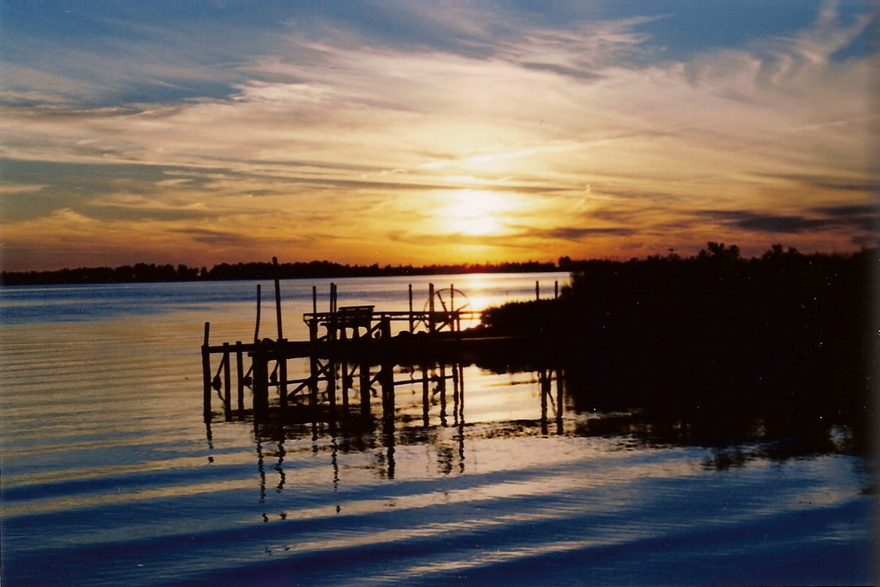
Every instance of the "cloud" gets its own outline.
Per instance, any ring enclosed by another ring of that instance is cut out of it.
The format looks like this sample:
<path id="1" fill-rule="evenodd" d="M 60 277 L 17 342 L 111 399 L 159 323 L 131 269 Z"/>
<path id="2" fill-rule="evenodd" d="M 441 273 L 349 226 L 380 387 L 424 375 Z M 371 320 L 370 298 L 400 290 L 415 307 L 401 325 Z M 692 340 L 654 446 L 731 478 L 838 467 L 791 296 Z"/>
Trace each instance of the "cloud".
<path id="1" fill-rule="evenodd" d="M 744 230 L 771 233 L 796 234 L 814 230 L 822 230 L 830 228 L 853 228 L 861 230 L 871 230 L 880 218 L 877 208 L 871 206 L 855 205 L 818 208 L 812 210 L 819 216 L 810 217 L 805 215 L 783 215 L 742 211 L 729 211 L 717 210 L 701 212 L 701 215 Z"/>
<path id="2" fill-rule="evenodd" d="M 832 221 L 825 219 L 813 219 L 797 215 L 779 215 L 738 212 L 734 213 L 715 211 L 707 215 L 715 218 L 729 221 L 738 228 L 752 231 L 778 233 L 800 233 L 806 230 L 814 230 L 826 228 Z"/>
<path id="3" fill-rule="evenodd" d="M 206 244 L 227 247 L 254 247 L 259 245 L 259 240 L 236 232 L 191 228 L 184 229 L 174 229 L 174 233 L 190 237 L 193 241 Z"/>
<path id="4" fill-rule="evenodd" d="M 0 194 L 4 195 L 25 194 L 31 194 L 41 191 L 49 185 L 45 184 L 25 184 L 12 184 L 0 185 Z"/>
<path id="5" fill-rule="evenodd" d="M 202 204 L 194 204 L 188 203 L 175 205 L 171 203 L 145 198 L 135 198 L 129 201 L 122 194 L 109 199 L 94 200 L 83 207 L 89 212 L 90 217 L 103 220 L 124 221 L 139 221 L 146 220 L 170 222 L 220 218 L 234 213 L 234 211 L 218 207 L 208 208 Z M 243 207 L 238 213 L 244 212 Z"/>
<path id="6" fill-rule="evenodd" d="M 868 233 L 872 233 L 872 238 L 876 238 L 877 234 L 880 234 L 880 208 L 875 204 L 869 205 L 851 205 L 831 206 L 814 209 L 814 212 L 824 215 L 830 219 L 836 221 L 845 226 L 849 226 L 857 228 Z M 854 235 L 853 239 L 859 239 L 865 235 Z"/>
<path id="7" fill-rule="evenodd" d="M 867 216 L 876 216 L 880 215 L 880 208 L 876 205 L 848 205 L 824 207 L 814 209 L 814 211 L 833 217 L 846 218 L 861 218 Z"/>
<path id="8" fill-rule="evenodd" d="M 625 242 L 659 243 L 671 238 L 701 242 L 707 230 L 719 226 L 749 234 L 780 232 L 841 246 L 862 234 L 872 216 L 833 206 L 865 206 L 873 194 L 868 152 L 877 118 L 868 87 L 873 58 L 857 51 L 839 59 L 871 27 L 869 10 L 851 17 L 829 5 L 810 27 L 746 40 L 684 52 L 671 43 L 665 52 L 661 35 L 697 18 L 700 11 L 633 14 L 633 8 L 568 6 L 537 11 L 515 4 L 508 9 L 381 3 L 374 5 L 303 7 L 275 12 L 261 4 L 250 14 L 244 6 L 161 15 L 146 9 L 139 20 L 123 9 L 80 14 L 69 23 L 52 11 L 43 23 L 24 20 L 9 36 L 0 93 L 7 106 L 0 114 L 1 149 L 16 185 L 46 185 L 32 203 L 19 198 L 3 204 L 5 221 L 45 219 L 62 207 L 113 225 L 156 231 L 163 222 L 175 230 L 202 230 L 200 244 L 228 246 L 253 223 L 246 247 L 275 246 L 286 234 L 311 235 L 311 250 L 353 255 L 368 248 L 429 260 L 429 250 L 389 245 L 425 243 L 411 231 L 440 232 L 426 223 L 442 206 L 441 195 L 466 188 L 519 195 L 530 203 L 498 220 L 506 226 L 529 226 L 501 236 L 459 237 L 468 246 L 505 251 L 528 247 L 543 251 L 593 243 L 622 247 Z M 220 230 L 220 220 L 239 228 Z"/>
<path id="9" fill-rule="evenodd" d="M 631 228 L 616 227 L 600 228 L 576 227 L 557 227 L 557 228 L 538 230 L 529 230 L 529 236 L 535 238 L 546 238 L 573 241 L 580 241 L 593 236 L 631 236 L 635 231 Z"/>

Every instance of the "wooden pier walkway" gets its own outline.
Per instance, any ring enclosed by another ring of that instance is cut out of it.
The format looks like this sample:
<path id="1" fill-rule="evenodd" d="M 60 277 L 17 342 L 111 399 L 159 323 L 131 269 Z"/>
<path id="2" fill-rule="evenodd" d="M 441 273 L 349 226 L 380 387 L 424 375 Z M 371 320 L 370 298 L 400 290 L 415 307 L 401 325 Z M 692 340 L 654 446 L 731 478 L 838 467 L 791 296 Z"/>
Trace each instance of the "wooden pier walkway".
<path id="1" fill-rule="evenodd" d="M 275 278 L 277 338 L 260 338 L 260 287 L 257 288 L 257 317 L 253 342 L 210 344 L 210 323 L 205 323 L 202 351 L 205 421 L 212 419 L 212 397 L 216 391 L 220 397 L 225 418 L 229 420 L 236 411 L 241 417 L 247 410 L 245 404 L 245 387 L 253 389 L 251 411 L 256 415 L 270 410 L 270 389 L 277 389 L 277 407 L 284 411 L 291 402 L 306 402 L 314 410 L 322 399 L 332 411 L 339 401 L 347 404 L 351 391 L 358 391 L 364 403 L 378 386 L 385 402 L 395 386 L 395 366 L 406 366 L 422 371 L 421 379 L 411 376 L 402 383 L 423 385 L 425 395 L 430 384 L 445 388 L 447 381 L 452 380 L 455 394 L 459 392 L 461 364 L 471 362 L 486 350 L 512 338 L 480 338 L 461 330 L 461 325 L 479 318 L 480 313 L 465 309 L 466 296 L 452 286 L 438 291 L 430 284 L 428 299 L 422 311 L 413 308 L 413 290 L 409 285 L 409 311 L 376 311 L 374 306 L 338 306 L 336 286 L 331 283 L 329 311 L 317 312 L 317 290 L 313 287 L 312 311 L 303 315 L 309 334 L 309 340 L 291 341 L 283 336 L 279 282 Z M 290 378 L 287 362 L 298 359 L 308 360 L 308 373 Z M 444 370 L 442 377 L 428 374 L 434 368 Z M 215 368 L 211 358 L 218 355 L 220 359 Z M 233 406 L 233 386 L 235 390 L 235 402 Z"/>

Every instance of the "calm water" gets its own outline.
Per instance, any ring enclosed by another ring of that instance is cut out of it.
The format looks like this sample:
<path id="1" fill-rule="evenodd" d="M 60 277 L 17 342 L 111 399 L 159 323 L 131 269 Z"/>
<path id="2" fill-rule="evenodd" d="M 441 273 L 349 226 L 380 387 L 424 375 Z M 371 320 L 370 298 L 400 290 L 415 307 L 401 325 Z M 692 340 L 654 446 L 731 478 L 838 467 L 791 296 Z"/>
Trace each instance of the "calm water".
<path id="1" fill-rule="evenodd" d="M 869 478 L 865 461 L 841 449 L 795 458 L 769 458 L 761 443 L 724 448 L 655 445 L 622 433 L 586 434 L 591 424 L 622 415 L 574 411 L 563 384 L 543 400 L 537 373 L 494 374 L 466 366 L 464 405 L 441 405 L 433 395 L 425 428 L 420 386 L 398 388 L 395 428 L 341 429 L 258 426 L 246 421 L 203 423 L 200 353 L 204 321 L 212 322 L 212 342 L 253 339 L 256 282 L 4 288 L 2 292 L 0 419 L 2 439 L 2 578 L 4 585 L 317 584 L 439 584 L 449 580 L 522 585 L 599 584 L 847 584 L 872 582 Z M 375 304 L 379 309 L 406 310 L 408 282 L 413 284 L 420 307 L 430 281 L 466 292 L 471 310 L 535 295 L 535 275 L 476 275 L 426 278 L 339 279 L 340 305 Z M 311 286 L 317 285 L 324 310 L 330 281 L 282 281 L 286 337 L 305 337 L 301 314 L 311 310 Z M 263 335 L 275 334 L 271 283 L 263 283 Z M 565 274 L 540 275 L 542 296 L 552 296 L 554 280 L 566 282 Z M 834 430 L 831 445 L 846 445 L 847 430 Z"/>

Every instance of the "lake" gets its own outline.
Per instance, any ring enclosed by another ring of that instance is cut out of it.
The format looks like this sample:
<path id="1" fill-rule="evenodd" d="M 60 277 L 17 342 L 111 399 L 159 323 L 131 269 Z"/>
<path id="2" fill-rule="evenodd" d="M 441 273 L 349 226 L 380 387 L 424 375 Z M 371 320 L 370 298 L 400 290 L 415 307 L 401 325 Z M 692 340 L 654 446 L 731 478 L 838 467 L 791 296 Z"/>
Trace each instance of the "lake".
<path id="1" fill-rule="evenodd" d="M 328 426 L 256 423 L 251 418 L 203 421 L 201 355 L 204 322 L 211 321 L 211 343 L 254 339 L 257 282 L 177 283 L 3 288 L 0 292 L 2 487 L 2 580 L 5 585 L 424 585 L 451 582 L 524 585 L 870 584 L 874 579 L 870 516 L 873 494 L 868 461 L 850 448 L 851 431 L 838 425 L 805 450 L 797 438 L 768 440 L 759 434 L 746 443 L 710 445 L 666 441 L 641 434 L 636 413 L 599 410 L 582 395 L 591 382 L 511 368 L 501 373 L 470 364 L 461 368 L 462 396 L 440 398 L 434 391 L 425 405 L 419 383 L 397 388 L 392 421 L 368 425 Z M 455 302 L 471 310 L 534 297 L 536 279 L 545 298 L 569 279 L 562 273 L 337 279 L 340 305 L 373 305 L 382 310 L 407 310 L 407 286 L 412 283 L 419 310 L 426 300 L 429 282 L 465 292 Z M 308 338 L 302 314 L 312 310 L 312 286 L 319 292 L 319 310 L 326 310 L 330 280 L 282 280 L 285 337 Z M 263 281 L 261 337 L 276 333 L 272 283 Z"/>

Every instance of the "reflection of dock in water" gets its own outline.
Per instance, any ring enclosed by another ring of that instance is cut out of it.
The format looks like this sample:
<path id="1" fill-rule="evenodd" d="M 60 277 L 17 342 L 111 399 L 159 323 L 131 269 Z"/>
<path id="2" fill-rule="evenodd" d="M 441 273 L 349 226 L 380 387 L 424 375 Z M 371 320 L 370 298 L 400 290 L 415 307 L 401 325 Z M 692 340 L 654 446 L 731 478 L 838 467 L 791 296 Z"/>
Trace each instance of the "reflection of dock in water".
<path id="1" fill-rule="evenodd" d="M 215 392 L 219 395 L 226 421 L 251 415 L 256 420 L 278 420 L 313 424 L 316 431 L 319 423 L 346 427 L 373 421 L 372 399 L 380 400 L 382 422 L 393 431 L 397 410 L 395 387 L 421 388 L 422 402 L 421 424 L 425 427 L 431 426 L 431 407 L 439 405 L 439 423 L 443 426 L 464 424 L 464 365 L 472 364 L 483 355 L 503 353 L 506 345 L 522 344 L 516 339 L 478 337 L 461 327 L 479 319 L 479 312 L 467 310 L 467 297 L 452 286 L 440 290 L 430 284 L 427 300 L 421 310 L 414 309 L 412 285 L 409 285 L 409 311 L 376 311 L 374 306 L 338 306 L 336 287 L 331 283 L 329 311 L 318 313 L 316 287 L 312 293 L 312 312 L 302 315 L 310 333 L 308 341 L 290 341 L 283 336 L 279 283 L 275 279 L 277 339 L 260 338 L 260 288 L 257 289 L 257 314 L 254 341 L 210 345 L 210 323 L 205 323 L 205 336 L 202 348 L 205 422 L 212 420 L 212 398 Z M 541 378 L 544 419 L 550 390 L 551 371 L 545 369 Z M 245 405 L 245 387 L 252 389 L 250 408 Z M 403 423 L 412 422 L 413 416 L 408 413 L 401 415 Z M 218 354 L 220 359 L 215 372 L 211 359 Z M 556 411 L 561 419 L 561 405 L 556 401 Z"/>
<path id="2" fill-rule="evenodd" d="M 561 370 L 543 369 L 536 371 L 532 379 L 519 383 L 539 387 L 541 402 L 535 401 L 535 418 L 496 421 L 486 420 L 466 421 L 465 404 L 464 365 L 437 364 L 423 371 L 421 367 L 395 369 L 393 381 L 385 380 L 362 396 L 357 388 L 358 401 L 345 397 L 351 391 L 340 385 L 336 404 L 332 407 L 325 396 L 317 410 L 308 404 L 274 405 L 264 411 L 247 411 L 239 415 L 242 424 L 249 422 L 253 427 L 259 477 L 260 503 L 266 502 L 268 493 L 283 493 L 290 478 L 292 462 L 301 458 L 304 451 L 313 454 L 332 467 L 332 488 L 351 483 L 352 470 L 361 469 L 369 470 L 379 479 L 391 480 L 412 474 L 415 462 L 422 462 L 440 477 L 466 474 L 467 458 L 468 447 L 481 440 L 529 436 L 567 435 L 573 432 L 564 425 L 564 384 Z M 285 520 L 288 513 L 263 512 L 264 523 L 274 519 Z M 209 447 L 213 449 L 212 422 L 206 422 Z M 416 446 L 423 446 L 426 451 L 413 451 Z"/>
<path id="3" fill-rule="evenodd" d="M 353 453 L 372 455 L 370 467 L 379 478 L 394 479 L 411 465 L 412 445 L 431 446 L 430 459 L 438 475 L 465 474 L 466 441 L 481 436 L 563 433 L 563 379 L 561 371 L 544 362 L 534 365 L 532 385 L 537 385 L 541 396 L 528 420 L 466 422 L 466 375 L 469 366 L 506 356 L 531 346 L 516 338 L 482 338 L 461 327 L 478 321 L 481 313 L 467 310 L 467 297 L 452 286 L 437 290 L 430 284 L 424 308 L 414 309 L 412 285 L 409 289 L 409 310 L 400 312 L 377 311 L 374 306 L 338 306 L 336 287 L 331 283 L 329 310 L 317 312 L 317 291 L 313 288 L 312 311 L 302 315 L 310 336 L 306 341 L 290 341 L 283 337 L 279 292 L 276 280 L 276 311 L 278 338 L 260 338 L 260 289 L 257 293 L 257 323 L 252 343 L 209 344 L 210 325 L 206 324 L 202 350 L 204 385 L 204 415 L 210 447 L 214 418 L 252 422 L 257 452 L 261 504 L 267 497 L 267 486 L 281 494 L 288 480 L 287 464 L 297 450 L 324 454 L 332 466 L 334 489 L 340 482 L 340 460 Z M 221 413 L 212 411 L 212 401 L 219 395 Z M 277 514 L 265 512 L 264 521 Z M 297 442 L 309 439 L 308 447 Z"/>

